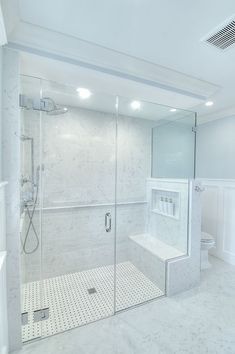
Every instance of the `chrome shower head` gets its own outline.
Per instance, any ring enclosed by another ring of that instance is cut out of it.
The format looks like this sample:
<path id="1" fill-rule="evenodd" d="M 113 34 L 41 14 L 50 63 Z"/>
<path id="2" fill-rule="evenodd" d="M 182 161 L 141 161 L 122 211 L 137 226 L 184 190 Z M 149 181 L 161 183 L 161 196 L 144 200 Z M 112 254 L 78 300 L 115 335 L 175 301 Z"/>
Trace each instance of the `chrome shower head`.
<path id="1" fill-rule="evenodd" d="M 54 102 L 54 100 L 49 97 L 43 97 L 41 101 L 43 104 L 43 110 L 49 115 L 59 115 L 64 114 L 68 112 L 68 109 L 65 107 L 58 105 Z"/>
<path id="2" fill-rule="evenodd" d="M 65 107 L 61 107 L 56 105 L 56 107 L 54 109 L 47 112 L 48 115 L 59 115 L 64 114 L 68 112 L 68 109 Z"/>

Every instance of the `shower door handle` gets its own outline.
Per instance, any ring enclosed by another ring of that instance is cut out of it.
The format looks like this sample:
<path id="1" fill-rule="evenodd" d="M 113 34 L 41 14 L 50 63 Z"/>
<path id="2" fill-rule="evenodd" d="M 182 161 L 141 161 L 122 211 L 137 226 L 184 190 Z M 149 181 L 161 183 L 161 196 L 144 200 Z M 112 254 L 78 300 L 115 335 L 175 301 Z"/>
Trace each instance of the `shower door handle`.
<path id="1" fill-rule="evenodd" d="M 111 213 L 107 212 L 105 215 L 105 228 L 106 232 L 110 232 L 111 230 Z"/>

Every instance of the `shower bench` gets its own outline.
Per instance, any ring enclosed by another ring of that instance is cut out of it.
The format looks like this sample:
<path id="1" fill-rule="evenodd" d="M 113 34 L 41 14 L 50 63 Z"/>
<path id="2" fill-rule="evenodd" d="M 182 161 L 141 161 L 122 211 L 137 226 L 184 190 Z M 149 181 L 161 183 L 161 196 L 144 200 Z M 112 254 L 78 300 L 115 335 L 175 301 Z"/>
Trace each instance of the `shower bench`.
<path id="1" fill-rule="evenodd" d="M 166 262 L 170 259 L 182 256 L 185 254 L 183 252 L 157 239 L 149 234 L 145 233 L 144 234 L 140 234 L 129 236 L 129 256 L 132 263 L 139 269 L 152 281 L 165 293 L 165 282 Z"/>

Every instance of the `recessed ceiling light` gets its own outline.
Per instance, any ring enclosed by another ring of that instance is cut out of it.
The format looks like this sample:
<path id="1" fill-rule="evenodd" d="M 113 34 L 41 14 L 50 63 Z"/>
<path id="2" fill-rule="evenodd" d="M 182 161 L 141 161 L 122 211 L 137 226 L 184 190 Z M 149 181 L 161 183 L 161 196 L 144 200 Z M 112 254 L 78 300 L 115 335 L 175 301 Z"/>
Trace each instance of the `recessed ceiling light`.
<path id="1" fill-rule="evenodd" d="M 207 106 L 212 106 L 214 104 L 213 101 L 208 101 L 204 104 Z"/>
<path id="2" fill-rule="evenodd" d="M 174 108 L 172 108 L 171 107 L 170 112 L 176 112 L 178 110 Z"/>
<path id="3" fill-rule="evenodd" d="M 131 104 L 131 108 L 134 110 L 139 110 L 141 106 L 141 103 L 138 101 L 132 101 Z"/>
<path id="4" fill-rule="evenodd" d="M 80 98 L 82 99 L 86 99 L 90 97 L 92 93 L 91 92 L 89 89 L 83 88 L 77 88 L 77 92 L 78 92 Z"/>

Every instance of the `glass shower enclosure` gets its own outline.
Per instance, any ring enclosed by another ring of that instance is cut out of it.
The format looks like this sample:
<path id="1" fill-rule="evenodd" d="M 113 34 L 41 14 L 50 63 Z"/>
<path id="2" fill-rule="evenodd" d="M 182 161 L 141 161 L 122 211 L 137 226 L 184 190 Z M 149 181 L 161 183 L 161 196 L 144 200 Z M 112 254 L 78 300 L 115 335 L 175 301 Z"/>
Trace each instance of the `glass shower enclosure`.
<path id="1" fill-rule="evenodd" d="M 134 110 L 132 99 L 113 96 L 91 90 L 91 95 L 85 99 L 79 95 L 75 87 L 26 76 L 22 76 L 20 101 L 21 111 L 21 225 L 22 311 L 22 337 L 24 342 L 48 336 L 110 316 L 120 311 L 166 295 L 166 270 L 167 260 L 187 254 L 188 200 L 188 179 L 194 177 L 194 164 L 195 114 L 187 111 L 170 112 L 170 107 L 142 102 Z"/>

